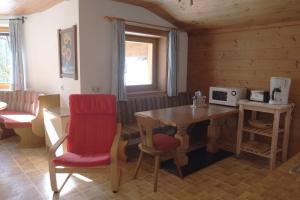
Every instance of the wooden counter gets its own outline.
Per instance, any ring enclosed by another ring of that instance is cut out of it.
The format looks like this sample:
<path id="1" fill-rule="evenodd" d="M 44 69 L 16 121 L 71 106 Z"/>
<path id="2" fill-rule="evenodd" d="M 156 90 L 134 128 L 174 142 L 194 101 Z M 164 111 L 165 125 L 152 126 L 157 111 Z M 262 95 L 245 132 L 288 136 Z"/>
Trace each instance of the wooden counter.
<path id="1" fill-rule="evenodd" d="M 293 157 L 285 163 L 275 170 L 270 172 L 271 173 L 260 181 L 255 186 L 243 193 L 238 199 L 243 200 L 300 200 L 300 174 L 295 174 L 297 173 L 290 174 L 289 171 L 296 166 L 300 164 L 300 153 L 299 153 Z"/>

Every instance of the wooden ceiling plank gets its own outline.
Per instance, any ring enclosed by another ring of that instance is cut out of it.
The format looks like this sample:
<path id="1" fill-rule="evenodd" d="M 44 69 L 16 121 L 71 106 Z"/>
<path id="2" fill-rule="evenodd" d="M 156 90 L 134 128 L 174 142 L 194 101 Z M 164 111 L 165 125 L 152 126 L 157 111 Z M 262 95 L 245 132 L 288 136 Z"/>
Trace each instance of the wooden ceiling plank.
<path id="1" fill-rule="evenodd" d="M 181 28 L 188 30 L 201 29 L 216 29 L 230 27 L 239 27 L 254 26 L 270 24 L 281 22 L 288 22 L 300 20 L 300 0 L 200 0 L 194 0 L 194 6 L 189 5 L 189 0 L 183 0 L 179 4 L 177 0 L 113 0 L 116 1 L 144 7 L 156 14 L 176 25 L 176 24 L 180 24 Z"/>

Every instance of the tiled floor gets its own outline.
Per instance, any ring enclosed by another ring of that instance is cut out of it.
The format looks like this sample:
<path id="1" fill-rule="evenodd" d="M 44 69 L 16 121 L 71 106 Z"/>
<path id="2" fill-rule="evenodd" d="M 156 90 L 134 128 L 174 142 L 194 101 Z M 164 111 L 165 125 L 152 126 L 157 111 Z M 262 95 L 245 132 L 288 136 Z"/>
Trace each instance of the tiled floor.
<path id="1" fill-rule="evenodd" d="M 72 200 L 99 199 L 125 200 L 129 199 L 140 200 L 153 199 L 173 200 L 178 199 L 197 200 L 201 199 L 205 200 L 222 199 L 227 199 L 232 200 L 236 198 L 262 178 L 266 176 L 268 172 L 266 163 L 261 160 L 247 159 L 238 159 L 231 157 L 186 177 L 182 180 L 177 177 L 160 169 L 159 175 L 158 192 L 156 193 L 152 192 L 153 188 L 152 165 L 150 165 L 152 160 L 148 159 L 146 163 L 143 164 L 137 180 L 132 180 L 132 175 L 136 164 L 135 162 L 121 163 L 122 171 L 122 177 L 120 191 L 116 194 L 112 193 L 110 189 L 109 174 L 109 169 L 104 169 L 102 174 L 85 174 L 74 176 L 70 178 L 60 194 L 53 194 L 50 187 L 50 183 L 48 171 L 47 154 L 45 148 L 25 149 L 16 149 L 17 138 L 13 137 L 5 140 L 0 140 L 0 200 L 6 200 L 21 199 L 27 200 L 50 199 L 68 199 Z"/>

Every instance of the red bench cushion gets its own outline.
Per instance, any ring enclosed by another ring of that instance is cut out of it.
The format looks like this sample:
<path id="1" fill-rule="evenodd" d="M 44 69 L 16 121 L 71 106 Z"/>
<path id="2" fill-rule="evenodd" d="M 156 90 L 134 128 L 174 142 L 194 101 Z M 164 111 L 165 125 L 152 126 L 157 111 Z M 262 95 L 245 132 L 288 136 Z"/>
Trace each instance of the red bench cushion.
<path id="1" fill-rule="evenodd" d="M 32 124 L 32 120 L 36 118 L 36 116 L 29 113 L 24 112 L 6 111 L 1 111 L 0 114 L 0 122 L 3 123 L 4 123 L 6 129 L 7 128 L 11 129 L 16 128 L 31 128 Z"/>
<path id="2" fill-rule="evenodd" d="M 87 155 L 81 156 L 81 155 L 69 152 L 67 152 L 62 155 L 57 157 L 54 159 L 53 160 L 54 165 L 59 166 L 79 167 L 92 167 L 106 165 L 110 164 L 110 154 L 108 153 L 102 153 L 94 155 Z"/>

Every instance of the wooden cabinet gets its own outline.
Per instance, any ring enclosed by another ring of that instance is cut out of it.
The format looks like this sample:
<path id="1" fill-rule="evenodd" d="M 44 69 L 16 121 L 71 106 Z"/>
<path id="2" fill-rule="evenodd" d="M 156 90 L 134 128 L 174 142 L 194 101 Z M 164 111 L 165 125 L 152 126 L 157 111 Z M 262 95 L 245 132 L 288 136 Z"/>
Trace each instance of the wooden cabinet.
<path id="1" fill-rule="evenodd" d="M 69 121 L 69 117 L 70 113 L 68 108 L 62 108 L 56 107 L 58 108 L 52 108 L 44 109 L 44 117 L 45 131 L 46 147 L 50 147 L 56 143 L 58 139 L 62 137 L 65 133 L 66 128 L 67 124 Z M 65 146 L 63 146 L 63 151 L 64 149 L 65 151 Z M 59 151 L 61 154 L 62 150 Z"/>
<path id="2" fill-rule="evenodd" d="M 276 158 L 278 153 L 282 152 L 282 160 L 284 163 L 287 159 L 289 137 L 289 133 L 291 118 L 291 114 L 295 104 L 281 105 L 271 105 L 267 103 L 252 102 L 247 100 L 241 100 L 239 103 L 239 119 L 238 123 L 237 144 L 236 153 L 238 157 L 241 152 L 246 152 L 260 156 L 270 159 L 270 169 L 273 170 L 276 166 Z M 245 110 L 251 111 L 251 118 L 254 120 L 257 116 L 257 112 L 269 113 L 273 115 L 273 123 L 271 127 L 265 128 L 256 128 L 249 125 L 245 120 Z M 268 138 L 272 142 L 264 142 L 255 139 L 256 135 Z M 282 120 L 281 115 L 284 115 L 284 121 L 282 127 L 280 121 Z M 248 135 L 247 140 L 245 136 L 247 133 Z"/>

